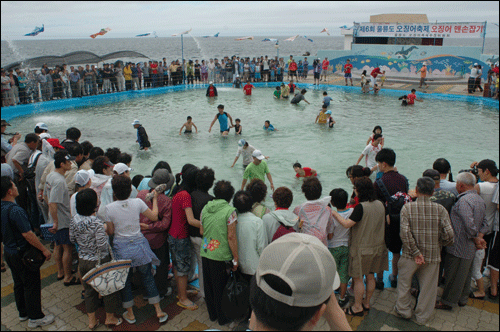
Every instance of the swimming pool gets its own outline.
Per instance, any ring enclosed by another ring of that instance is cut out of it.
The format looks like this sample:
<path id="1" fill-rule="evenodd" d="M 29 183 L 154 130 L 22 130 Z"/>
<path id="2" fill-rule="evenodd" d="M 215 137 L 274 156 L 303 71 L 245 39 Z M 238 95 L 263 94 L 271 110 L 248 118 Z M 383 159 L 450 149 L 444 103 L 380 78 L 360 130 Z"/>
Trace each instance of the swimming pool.
<path id="1" fill-rule="evenodd" d="M 163 88 L 147 91 L 83 98 L 78 101 L 90 101 L 94 106 L 31 115 L 11 119 L 12 131 L 31 132 L 37 122 L 46 122 L 53 137 L 64 138 L 67 127 L 76 126 L 82 131 L 81 141 L 87 140 L 104 148 L 115 146 L 133 155 L 131 176 L 138 174 L 148 175 L 159 160 L 167 160 L 175 173 L 179 172 L 183 165 L 189 162 L 201 167 L 207 165 L 215 170 L 216 178 L 230 180 L 237 191 L 240 187 L 243 173 L 241 157 L 231 169 L 237 149 L 237 141 L 242 138 L 271 158 L 267 161 L 276 187 L 287 186 L 295 193 L 292 207 L 306 200 L 300 190 L 301 180 L 296 180 L 292 165 L 297 161 L 303 165 L 317 170 L 323 185 L 323 196 L 334 188 L 341 187 L 352 193 L 352 186 L 345 175 L 346 168 L 357 161 L 374 126 L 382 125 L 386 146 L 396 150 L 398 170 L 408 177 L 412 188 L 425 169 L 431 168 L 434 160 L 442 156 L 449 160 L 455 177 L 460 169 L 467 169 L 472 161 L 488 158 L 499 162 L 499 116 L 498 107 L 456 100 L 444 100 L 432 95 L 418 94 L 425 102 L 402 108 L 397 98 L 402 92 L 386 90 L 379 96 L 360 94 L 359 88 L 319 87 L 304 85 L 309 90 L 305 96 L 311 105 L 302 102 L 297 106 L 283 100 L 275 100 L 272 96 L 274 88 L 257 85 L 252 96 L 244 96 L 243 91 L 228 87 L 218 87 L 219 97 L 211 99 L 205 97 L 205 89 Z M 235 137 L 233 128 L 229 137 L 220 137 L 218 122 L 208 134 L 208 129 L 216 113 L 218 104 L 224 104 L 226 112 L 242 121 L 243 136 Z M 333 129 L 313 123 L 320 109 L 325 89 L 333 99 L 330 108 L 337 123 Z M 147 152 L 137 150 L 136 131 L 130 123 L 136 118 L 140 119 L 148 133 L 153 148 Z M 198 134 L 179 135 L 179 130 L 189 114 L 198 128 Z M 59 108 L 66 103 L 75 103 L 71 99 L 34 105 L 41 110 L 50 107 Z M 279 131 L 266 133 L 262 128 L 265 120 L 269 120 Z M 133 94 L 151 96 L 128 99 Z M 269 197 L 265 203 L 272 208 L 273 202 Z M 170 90 L 185 90 L 172 93 L 164 93 Z M 452 96 L 443 98 L 467 100 Z"/>

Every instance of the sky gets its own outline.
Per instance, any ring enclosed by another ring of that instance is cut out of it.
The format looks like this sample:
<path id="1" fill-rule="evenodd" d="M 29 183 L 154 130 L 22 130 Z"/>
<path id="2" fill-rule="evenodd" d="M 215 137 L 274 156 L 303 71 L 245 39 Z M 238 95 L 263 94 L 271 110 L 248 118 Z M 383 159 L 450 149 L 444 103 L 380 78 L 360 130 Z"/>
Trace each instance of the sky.
<path id="1" fill-rule="evenodd" d="M 157 37 L 169 37 L 173 34 L 183 32 L 192 28 L 191 34 L 195 36 L 213 35 L 219 31 L 221 36 L 292 36 L 297 34 L 311 36 L 319 36 L 322 29 L 327 27 L 332 36 L 340 36 L 340 26 L 352 26 L 352 22 L 369 22 L 370 15 L 392 13 L 427 14 L 429 22 L 499 22 L 499 1 L 423 1 L 419 2 L 363 1 L 325 1 L 317 2 L 309 1 L 221 2 L 195 1 L 191 2 L 147 1 L 98 2 L 88 1 L 63 2 L 57 1 L 1 1 L 1 40 L 26 40 L 30 38 L 39 39 L 89 38 L 90 34 L 96 33 L 102 28 L 111 27 L 110 33 L 97 38 L 122 38 L 133 37 L 138 34 L 156 31 Z M 44 23 L 46 31 L 35 37 L 26 37 L 22 36 Z M 487 37 L 498 37 L 499 29 L 497 25 L 487 24 Z"/>

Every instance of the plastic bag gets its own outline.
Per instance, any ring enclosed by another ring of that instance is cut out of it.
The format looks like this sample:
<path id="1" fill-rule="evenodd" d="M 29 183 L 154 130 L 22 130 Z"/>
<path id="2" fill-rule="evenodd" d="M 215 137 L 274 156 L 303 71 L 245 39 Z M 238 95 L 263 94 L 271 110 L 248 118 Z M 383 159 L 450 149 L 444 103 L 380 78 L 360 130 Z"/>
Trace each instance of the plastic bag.
<path id="1" fill-rule="evenodd" d="M 243 318 L 247 313 L 249 309 L 249 284 L 244 278 L 239 271 L 231 272 L 230 276 L 222 294 L 221 307 L 223 311 L 227 318 L 231 320 L 235 320 L 239 318 Z"/>

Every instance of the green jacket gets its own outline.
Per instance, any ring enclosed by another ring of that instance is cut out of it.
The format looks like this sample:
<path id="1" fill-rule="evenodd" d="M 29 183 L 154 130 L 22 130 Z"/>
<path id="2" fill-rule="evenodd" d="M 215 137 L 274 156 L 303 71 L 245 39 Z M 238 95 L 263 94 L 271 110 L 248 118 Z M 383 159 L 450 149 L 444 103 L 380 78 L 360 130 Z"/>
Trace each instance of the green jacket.
<path id="1" fill-rule="evenodd" d="M 229 261 L 233 259 L 232 253 L 230 247 L 229 248 L 227 223 L 230 216 L 235 210 L 226 200 L 220 199 L 215 199 L 215 200 L 208 202 L 202 211 L 202 218 L 201 223 L 203 227 L 203 240 L 201 248 L 201 256 L 216 261 Z"/>

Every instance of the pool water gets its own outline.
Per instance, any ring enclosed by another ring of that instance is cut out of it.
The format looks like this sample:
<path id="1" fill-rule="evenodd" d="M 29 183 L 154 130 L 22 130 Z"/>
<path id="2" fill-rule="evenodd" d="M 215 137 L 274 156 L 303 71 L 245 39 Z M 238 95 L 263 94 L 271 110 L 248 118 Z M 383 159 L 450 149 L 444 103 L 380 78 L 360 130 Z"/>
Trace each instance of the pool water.
<path id="1" fill-rule="evenodd" d="M 298 105 L 292 105 L 286 100 L 273 99 L 273 88 L 255 88 L 252 96 L 244 96 L 242 89 L 220 87 L 218 98 L 205 98 L 205 88 L 130 99 L 111 104 L 32 115 L 11 120 L 12 131 L 32 132 L 36 122 L 46 122 L 52 136 L 63 140 L 67 128 L 75 126 L 83 132 L 80 141 L 88 140 L 101 148 L 117 147 L 133 156 L 131 175 L 150 175 L 152 169 L 159 160 L 166 160 L 176 174 L 186 162 L 201 167 L 208 166 L 214 169 L 217 180 L 230 180 L 237 191 L 240 187 L 243 173 L 242 158 L 231 168 L 238 147 L 237 142 L 242 137 L 269 158 L 268 163 L 276 188 L 282 186 L 290 187 L 294 194 L 293 207 L 305 201 L 300 189 L 302 181 L 296 178 L 292 165 L 297 162 L 317 170 L 322 183 L 324 197 L 334 188 L 343 188 L 351 194 L 352 185 L 345 175 L 346 168 L 355 163 L 363 150 L 374 126 L 382 126 L 386 147 L 394 149 L 397 155 L 396 165 L 400 173 L 407 176 L 412 188 L 425 169 L 431 168 L 435 159 L 443 157 L 450 161 L 455 178 L 460 169 L 467 169 L 472 162 L 487 158 L 499 161 L 499 108 L 463 102 L 442 100 L 420 95 L 424 102 L 403 108 L 394 93 L 386 95 L 365 95 L 355 91 L 327 91 L 333 99 L 329 108 L 336 122 L 333 129 L 314 123 L 322 104 L 324 90 L 317 88 L 309 89 L 305 96 L 310 105 L 303 101 Z M 214 119 L 219 104 L 225 105 L 225 110 L 233 119 L 240 118 L 243 131 L 242 136 L 235 136 L 232 128 L 229 137 L 220 137 L 218 121 L 208 134 L 210 122 Z M 131 124 L 134 119 L 140 119 L 148 134 L 153 148 L 149 151 L 139 151 L 136 141 L 136 131 Z M 179 134 L 179 130 L 188 116 L 192 116 L 194 124 L 198 127 L 198 134 Z M 270 120 L 278 132 L 268 132 L 263 130 L 264 120 Z M 273 207 L 272 198 L 267 198 L 266 205 Z"/>

